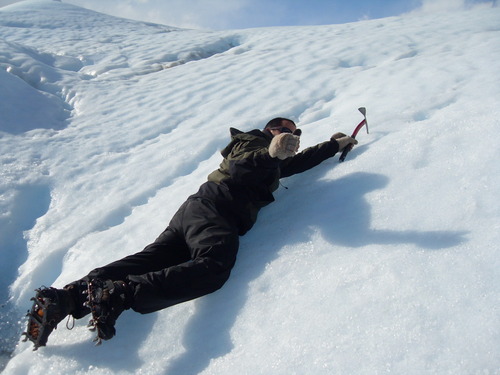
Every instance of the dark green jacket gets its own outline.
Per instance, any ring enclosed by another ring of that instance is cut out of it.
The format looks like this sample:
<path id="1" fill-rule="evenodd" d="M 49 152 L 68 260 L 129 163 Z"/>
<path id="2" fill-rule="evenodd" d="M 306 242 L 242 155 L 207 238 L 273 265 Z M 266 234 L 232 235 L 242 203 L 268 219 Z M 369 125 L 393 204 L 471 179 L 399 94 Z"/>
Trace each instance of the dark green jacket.
<path id="1" fill-rule="evenodd" d="M 194 196 L 213 200 L 222 216 L 226 215 L 235 220 L 240 236 L 245 233 L 254 225 L 259 210 L 275 200 L 272 193 L 278 188 L 280 178 L 300 173 L 313 167 L 334 155 L 338 150 L 338 143 L 334 141 L 327 141 L 306 149 L 292 157 L 282 160 L 270 157 L 268 150 L 272 137 L 270 133 L 266 131 L 255 130 L 245 133 L 231 127 L 232 141 L 220 152 L 224 158 L 219 168 L 208 176 L 208 180 Z"/>

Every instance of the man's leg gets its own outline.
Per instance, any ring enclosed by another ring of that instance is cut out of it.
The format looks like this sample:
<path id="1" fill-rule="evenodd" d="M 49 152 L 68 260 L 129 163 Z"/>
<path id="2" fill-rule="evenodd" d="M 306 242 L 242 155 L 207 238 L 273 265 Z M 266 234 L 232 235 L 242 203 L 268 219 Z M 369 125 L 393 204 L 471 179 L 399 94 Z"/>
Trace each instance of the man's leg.
<path id="1" fill-rule="evenodd" d="M 129 275 L 128 280 L 135 284 L 135 294 L 132 309 L 141 313 L 147 313 L 155 311 L 211 293 L 219 289 L 226 281 L 235 262 L 239 244 L 239 237 L 237 229 L 232 220 L 221 216 L 212 202 L 200 199 L 189 199 L 179 213 L 175 215 L 171 223 L 178 233 L 182 233 L 185 242 L 189 248 L 191 259 L 183 263 L 139 275 Z"/>
<path id="2" fill-rule="evenodd" d="M 136 275 L 159 270 L 188 261 L 191 257 L 185 242 L 182 236 L 178 234 L 169 226 L 153 243 L 147 246 L 140 252 L 125 257 L 102 267 L 92 270 L 84 279 L 98 278 L 116 280 L 123 280 L 130 275 Z"/>
<path id="3" fill-rule="evenodd" d="M 132 300 L 135 288 L 128 283 L 127 275 L 141 274 L 166 268 L 189 260 L 191 256 L 183 237 L 169 227 L 151 244 L 142 251 L 91 271 L 88 275 L 67 285 L 63 289 L 49 288 L 42 288 L 38 290 L 34 300 L 33 308 L 29 314 L 28 326 L 25 334 L 27 339 L 32 340 L 36 348 L 45 345 L 50 334 L 67 315 L 71 315 L 77 319 L 82 318 L 90 313 L 88 289 L 90 284 L 96 293 L 94 297 L 99 296 L 99 302 L 91 303 L 94 319 L 96 312 L 107 317 L 103 324 L 97 324 L 100 338 L 109 339 L 114 335 L 114 322 L 124 308 L 129 308 L 131 302 L 125 299 Z M 121 296 L 131 295 L 121 301 Z M 108 294 L 109 297 L 100 298 Z"/>
<path id="4" fill-rule="evenodd" d="M 186 245 L 181 236 L 177 235 L 169 226 L 153 243 L 147 246 L 140 252 L 128 256 L 102 267 L 90 271 L 88 275 L 65 286 L 64 289 L 70 291 L 72 297 L 75 301 L 75 308 L 71 311 L 71 315 L 78 319 L 83 317 L 91 311 L 83 305 L 87 298 L 86 294 L 88 282 L 93 279 L 98 279 L 118 281 L 123 281 L 131 274 L 140 274 L 161 269 L 184 262 L 191 258 Z"/>

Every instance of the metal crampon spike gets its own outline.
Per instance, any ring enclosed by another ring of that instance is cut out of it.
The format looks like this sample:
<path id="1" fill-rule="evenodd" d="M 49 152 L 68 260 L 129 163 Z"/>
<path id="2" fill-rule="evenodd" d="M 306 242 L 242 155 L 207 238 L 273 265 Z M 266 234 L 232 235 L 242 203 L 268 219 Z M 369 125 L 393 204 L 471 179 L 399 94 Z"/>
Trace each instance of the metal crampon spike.
<path id="1" fill-rule="evenodd" d="M 96 325 L 94 320 L 92 318 L 87 325 L 87 327 L 90 331 L 94 332 L 96 329 Z"/>
<path id="2" fill-rule="evenodd" d="M 93 340 L 94 343 L 95 341 L 95 346 L 100 346 L 102 343 L 102 339 L 98 336 L 96 336 Z"/>

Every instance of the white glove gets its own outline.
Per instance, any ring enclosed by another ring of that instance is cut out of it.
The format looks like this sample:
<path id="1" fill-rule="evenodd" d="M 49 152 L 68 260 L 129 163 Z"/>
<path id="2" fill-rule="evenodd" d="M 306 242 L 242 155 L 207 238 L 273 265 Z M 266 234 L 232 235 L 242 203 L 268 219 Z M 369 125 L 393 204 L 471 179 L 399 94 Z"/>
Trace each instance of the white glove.
<path id="1" fill-rule="evenodd" d="M 331 137 L 332 141 L 334 138 L 335 140 L 346 136 L 347 135 L 341 132 L 338 132 L 334 134 Z"/>
<path id="2" fill-rule="evenodd" d="M 274 158 L 276 157 L 282 160 L 295 155 L 299 148 L 300 144 L 300 137 L 289 133 L 281 133 L 281 134 L 274 136 L 269 147 L 269 152 L 270 156 Z"/>

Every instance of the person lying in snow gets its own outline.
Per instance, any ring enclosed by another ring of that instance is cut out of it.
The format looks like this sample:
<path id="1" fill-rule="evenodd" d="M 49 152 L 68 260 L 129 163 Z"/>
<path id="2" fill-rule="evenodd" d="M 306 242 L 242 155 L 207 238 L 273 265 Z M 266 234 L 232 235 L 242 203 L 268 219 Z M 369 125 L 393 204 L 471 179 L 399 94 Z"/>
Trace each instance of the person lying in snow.
<path id="1" fill-rule="evenodd" d="M 30 339 L 36 348 L 46 345 L 49 336 L 58 323 L 69 315 L 77 319 L 92 313 L 91 325 L 97 332 L 96 341 L 111 339 L 115 334 L 115 321 L 124 310 L 130 309 L 143 314 L 156 311 L 209 294 L 221 288 L 228 279 L 235 262 L 241 236 L 251 229 L 261 208 L 274 201 L 273 193 L 278 187 L 280 178 L 303 172 L 319 164 L 351 144 L 357 144 L 356 140 L 342 133 L 335 133 L 330 140 L 298 152 L 300 131 L 292 120 L 282 118 L 275 118 L 267 123 L 263 131 L 255 130 L 245 133 L 231 127 L 231 142 L 222 151 L 223 160 L 219 168 L 210 174 L 207 181 L 178 210 L 163 233 L 142 251 L 93 270 L 86 276 L 60 289 L 43 287 L 38 290 L 29 316 L 25 341 Z"/>

